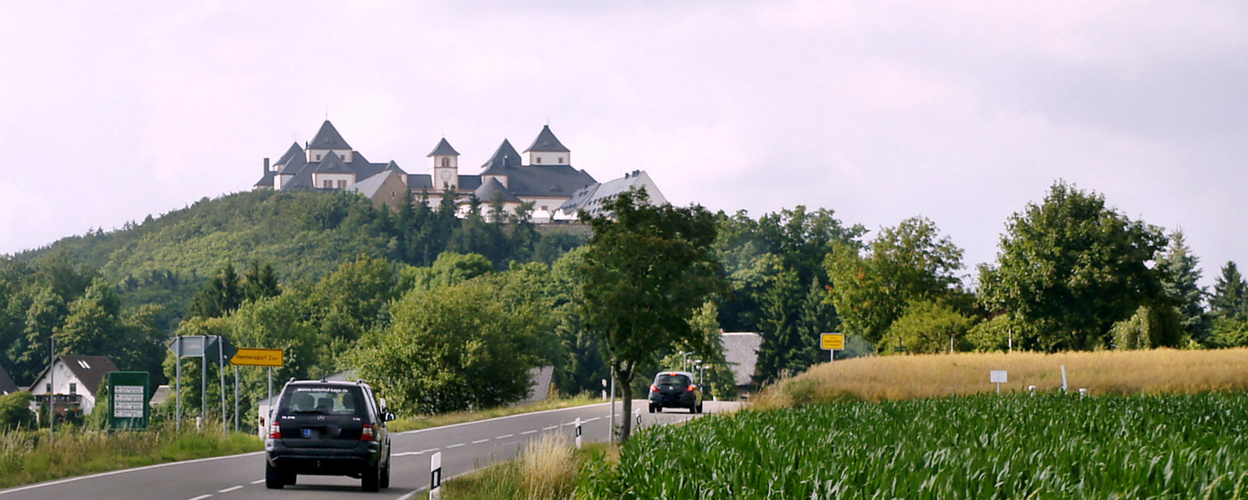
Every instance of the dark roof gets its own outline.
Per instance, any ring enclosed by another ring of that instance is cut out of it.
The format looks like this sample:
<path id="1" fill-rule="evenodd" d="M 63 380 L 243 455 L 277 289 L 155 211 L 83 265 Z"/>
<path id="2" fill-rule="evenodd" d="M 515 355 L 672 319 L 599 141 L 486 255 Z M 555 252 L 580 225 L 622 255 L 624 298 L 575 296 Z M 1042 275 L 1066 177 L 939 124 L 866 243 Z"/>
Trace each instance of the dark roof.
<path id="1" fill-rule="evenodd" d="M 290 148 L 284 153 L 274 165 L 286 165 L 289 161 L 298 156 L 299 157 L 304 156 L 304 151 L 295 141 Z"/>
<path id="2" fill-rule="evenodd" d="M 337 154 L 331 151 L 325 157 L 318 165 L 314 171 L 317 173 L 356 173 L 346 165 Z"/>
<path id="3" fill-rule="evenodd" d="M 509 191 L 519 196 L 551 196 L 568 197 L 585 186 L 595 184 L 594 178 L 587 173 L 567 165 L 541 165 L 507 169 L 508 185 Z"/>
<path id="4" fill-rule="evenodd" d="M 307 164 L 306 155 L 301 153 L 293 156 L 282 166 L 278 173 L 286 175 L 295 175 Z"/>
<path id="5" fill-rule="evenodd" d="M 493 201 L 496 196 L 501 196 L 502 201 L 507 202 L 520 202 L 521 200 L 508 190 L 495 178 L 492 177 L 482 183 L 474 192 L 477 198 L 485 203 L 489 203 Z"/>
<path id="6" fill-rule="evenodd" d="M 431 157 L 437 155 L 460 155 L 449 143 L 445 138 L 442 138 L 431 153 L 426 156 Z"/>
<path id="7" fill-rule="evenodd" d="M 84 389 L 92 395 L 96 394 L 101 381 L 105 380 L 107 373 L 119 371 L 109 357 L 101 356 L 59 355 L 58 360 L 67 367 L 82 384 Z M 48 367 L 45 366 L 32 383 L 32 385 L 39 382 L 47 373 Z"/>
<path id="8" fill-rule="evenodd" d="M 352 149 L 330 122 L 327 119 L 308 146 L 308 149 L 331 149 L 348 150 Z"/>
<path id="9" fill-rule="evenodd" d="M 482 165 L 483 169 L 489 170 L 494 168 L 517 167 L 521 165 L 521 157 L 507 140 L 505 139 L 488 161 Z"/>
<path id="10" fill-rule="evenodd" d="M 3 366 L 0 364 L 0 395 L 9 394 L 18 391 L 18 387 Z"/>
<path id="11" fill-rule="evenodd" d="M 253 187 L 267 187 L 272 188 L 274 185 L 274 178 L 276 174 L 272 171 L 268 171 L 263 175 L 261 179 L 254 184 Z"/>
<path id="12" fill-rule="evenodd" d="M 525 152 L 570 152 L 555 136 L 550 130 L 549 126 L 546 124 L 532 144 Z"/>
<path id="13" fill-rule="evenodd" d="M 402 174 L 408 174 L 404 170 L 399 167 L 395 161 L 391 160 L 390 162 L 386 164 L 383 170 L 392 170 L 398 172 Z"/>

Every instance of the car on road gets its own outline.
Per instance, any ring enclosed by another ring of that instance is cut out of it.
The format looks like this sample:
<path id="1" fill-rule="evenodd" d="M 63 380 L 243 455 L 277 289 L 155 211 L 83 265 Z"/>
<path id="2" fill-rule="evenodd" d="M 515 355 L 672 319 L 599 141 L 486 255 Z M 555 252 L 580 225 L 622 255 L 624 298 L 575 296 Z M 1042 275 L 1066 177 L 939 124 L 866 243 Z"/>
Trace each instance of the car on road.
<path id="1" fill-rule="evenodd" d="M 692 413 L 702 413 L 703 407 L 703 395 L 694 381 L 695 379 L 692 373 L 680 371 L 665 371 L 657 374 L 650 388 L 649 397 L 649 413 L 661 412 L 663 408 L 687 408 Z"/>
<path id="2" fill-rule="evenodd" d="M 376 398 L 370 386 L 362 381 L 353 382 L 316 380 L 291 380 L 281 391 L 276 409 L 271 417 L 266 449 L 265 482 L 267 488 L 276 489 L 295 484 L 297 475 L 333 475 L 360 478 L 363 491 L 374 492 L 390 486 L 390 438 L 385 424 L 396 417 L 386 410 L 384 401 Z"/>

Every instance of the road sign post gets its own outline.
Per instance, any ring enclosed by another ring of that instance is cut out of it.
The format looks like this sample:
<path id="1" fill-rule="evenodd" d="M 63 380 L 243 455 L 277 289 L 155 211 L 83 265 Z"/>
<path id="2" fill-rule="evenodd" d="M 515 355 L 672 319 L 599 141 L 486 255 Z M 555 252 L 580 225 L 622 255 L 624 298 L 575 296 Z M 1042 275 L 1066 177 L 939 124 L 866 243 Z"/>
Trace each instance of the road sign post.
<path id="1" fill-rule="evenodd" d="M 575 445 L 578 450 L 582 448 L 582 430 L 581 419 L 577 417 L 574 422 L 574 427 Z"/>
<path id="2" fill-rule="evenodd" d="M 821 349 L 830 351 L 830 362 L 833 362 L 835 358 L 835 350 L 844 350 L 844 335 L 837 333 L 823 333 L 821 336 Z"/>
<path id="3" fill-rule="evenodd" d="M 238 418 L 237 391 L 238 366 L 255 366 L 268 368 L 268 396 L 270 415 L 259 415 L 265 425 L 271 425 L 270 419 L 273 405 L 272 398 L 272 385 L 273 367 L 284 367 L 284 350 L 278 349 L 238 348 L 230 358 L 230 363 L 235 366 L 236 390 L 236 406 L 235 410 L 236 432 Z M 261 433 L 267 436 L 267 431 Z"/>

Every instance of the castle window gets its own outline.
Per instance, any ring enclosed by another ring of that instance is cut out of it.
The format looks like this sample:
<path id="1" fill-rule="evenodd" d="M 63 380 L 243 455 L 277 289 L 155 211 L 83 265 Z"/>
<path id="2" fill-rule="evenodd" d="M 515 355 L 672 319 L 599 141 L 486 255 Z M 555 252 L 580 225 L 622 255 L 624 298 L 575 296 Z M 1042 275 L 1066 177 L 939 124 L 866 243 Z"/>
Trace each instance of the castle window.
<path id="1" fill-rule="evenodd" d="M 346 187 L 347 181 L 345 180 L 338 180 L 337 183 L 337 187 L 341 189 Z"/>
<path id="2" fill-rule="evenodd" d="M 318 153 L 315 157 L 315 161 L 320 161 L 321 159 L 321 155 L 319 154 Z"/>
<path id="3" fill-rule="evenodd" d="M 563 163 L 563 157 L 558 157 L 558 163 L 561 164 Z"/>
<path id="4" fill-rule="evenodd" d="M 332 189 L 333 185 L 333 181 L 331 180 L 324 180 L 323 183 L 323 188 L 328 189 Z"/>
<path id="5" fill-rule="evenodd" d="M 536 157 L 536 163 L 542 163 L 542 158 L 540 157 Z"/>
<path id="6" fill-rule="evenodd" d="M 445 158 L 444 156 L 441 161 L 441 166 L 444 167 L 449 167 L 449 158 Z"/>

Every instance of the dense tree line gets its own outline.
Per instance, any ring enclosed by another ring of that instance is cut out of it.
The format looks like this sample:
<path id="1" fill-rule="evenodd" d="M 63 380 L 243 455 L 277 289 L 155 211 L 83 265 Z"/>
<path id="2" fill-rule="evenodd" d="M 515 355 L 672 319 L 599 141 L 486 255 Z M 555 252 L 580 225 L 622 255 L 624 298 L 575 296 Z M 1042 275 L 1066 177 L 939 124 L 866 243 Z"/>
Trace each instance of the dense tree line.
<path id="1" fill-rule="evenodd" d="M 843 224 L 831 210 L 800 207 L 754 218 L 743 212 L 714 214 L 692 207 L 665 223 L 666 212 L 635 212 L 639 224 L 622 224 L 626 218 L 594 220 L 594 240 L 568 232 L 539 232 L 524 209 L 504 217 L 498 200 L 473 200 L 461 219 L 449 197 L 427 207 L 424 193 L 398 211 L 379 208 L 359 195 L 261 192 L 227 195 L 111 233 L 95 232 L 38 251 L 0 260 L 0 362 L 23 384 L 45 366 L 52 336 L 60 353 L 111 355 L 120 367 L 171 376 L 176 364 L 163 345 L 171 335 L 219 334 L 238 346 L 284 348 L 288 364 L 278 378 L 318 376 L 353 367 L 387 390 L 393 403 L 410 411 L 438 412 L 499 404 L 524 397 L 523 372 L 532 366 L 555 365 L 559 389 L 571 393 L 599 390 L 611 373 L 637 392 L 648 382 L 632 375 L 677 366 L 684 351 L 707 361 L 721 396 L 728 396 L 730 375 L 716 331 L 756 331 L 764 338 L 755 381 L 768 382 L 827 359 L 818 346 L 819 333 L 841 331 L 850 337 L 846 355 L 969 351 L 1248 346 L 1248 284 L 1233 261 L 1223 265 L 1211 291 L 1198 286 L 1201 270 L 1181 230 L 1166 231 L 1123 215 L 1098 194 L 1058 181 L 1040 202 L 1028 204 L 1008 219 L 995 262 L 979 266 L 977 283 L 967 283 L 962 250 L 930 220 L 918 215 L 869 234 L 864 226 Z M 621 280 L 629 269 L 680 246 L 705 257 L 654 272 L 671 278 L 695 267 L 704 271 L 679 283 L 692 288 L 663 299 L 673 315 L 652 317 L 661 331 L 643 333 L 626 306 L 659 313 Z M 241 382 L 251 402 L 265 390 L 262 371 L 244 369 Z M 198 387 L 198 360 L 183 359 L 185 387 Z M 618 357 L 634 339 L 646 339 L 645 356 Z M 186 406 L 198 409 L 199 390 L 185 390 Z M 664 250 L 640 250 L 677 235 Z M 672 343 L 645 336 L 666 331 Z"/>

